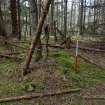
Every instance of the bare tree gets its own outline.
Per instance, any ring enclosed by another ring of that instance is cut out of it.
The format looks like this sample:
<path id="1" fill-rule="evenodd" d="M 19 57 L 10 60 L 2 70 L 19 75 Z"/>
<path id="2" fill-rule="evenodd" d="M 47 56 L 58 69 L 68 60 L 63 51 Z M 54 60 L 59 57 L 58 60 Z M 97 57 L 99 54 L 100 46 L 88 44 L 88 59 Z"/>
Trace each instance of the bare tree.
<path id="1" fill-rule="evenodd" d="M 32 30 L 32 34 L 35 35 L 36 30 L 38 23 L 38 11 L 37 4 L 37 0 L 30 0 L 30 9 L 31 15 L 30 13 L 31 17 L 31 24 Z"/>
<path id="2" fill-rule="evenodd" d="M 84 0 L 80 0 L 80 17 L 79 26 L 80 30 L 79 28 L 80 34 L 81 36 L 83 33 L 83 12 L 84 10 L 83 5 L 84 7 L 83 3 L 84 5 Z"/>
<path id="3" fill-rule="evenodd" d="M 11 13 L 12 27 L 12 36 L 18 38 L 18 28 L 17 15 L 17 5 L 16 0 L 10 0 L 10 3 Z"/>
<path id="4" fill-rule="evenodd" d="M 4 22 L 2 14 L 1 5 L 1 1 L 0 4 L 0 35 L 4 36 L 5 38 L 7 35 Z"/>
<path id="5" fill-rule="evenodd" d="M 19 36 L 18 37 L 20 41 L 21 39 L 21 9 L 20 4 L 20 0 L 17 0 L 17 4 L 18 12 L 18 34 Z"/>
<path id="6" fill-rule="evenodd" d="M 37 46 L 38 42 L 40 39 L 41 34 L 43 25 L 49 10 L 50 5 L 52 0 L 47 0 L 46 3 L 46 4 L 41 17 L 36 31 L 36 35 L 33 39 L 32 43 L 31 44 L 30 50 L 26 60 L 25 66 L 23 74 L 25 75 L 29 72 L 28 68 L 29 69 L 30 64 L 34 51 L 35 47 Z"/>
<path id="7" fill-rule="evenodd" d="M 38 23 L 38 21 L 40 17 L 41 13 L 40 14 L 41 10 L 41 7 L 39 7 L 40 5 L 39 6 L 37 5 L 37 0 L 30 0 L 30 4 L 31 16 L 31 22 L 32 32 L 33 36 L 35 36 L 36 30 Z M 42 57 L 42 49 L 41 42 L 41 38 L 40 38 L 37 44 L 37 49 L 35 61 L 39 61 Z M 40 4 L 41 0 L 40 2 L 38 2 Z M 39 13 L 38 11 L 39 9 Z"/>
<path id="8" fill-rule="evenodd" d="M 67 4 L 68 0 L 64 0 L 64 5 L 65 3 L 64 10 L 64 36 L 66 39 L 67 31 Z"/>

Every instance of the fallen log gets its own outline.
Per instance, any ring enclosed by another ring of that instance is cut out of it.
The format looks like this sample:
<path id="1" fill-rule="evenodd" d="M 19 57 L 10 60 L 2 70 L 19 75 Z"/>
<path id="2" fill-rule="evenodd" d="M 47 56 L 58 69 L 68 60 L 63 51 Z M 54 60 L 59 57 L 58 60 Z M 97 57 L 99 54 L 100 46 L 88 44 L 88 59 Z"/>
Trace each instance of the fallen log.
<path id="1" fill-rule="evenodd" d="M 83 47 L 79 46 L 79 49 L 82 50 L 92 51 L 97 52 L 101 52 L 105 53 L 105 50 L 98 49 L 86 47 Z M 72 45 L 71 44 L 71 48 L 76 48 L 76 46 Z"/>
<path id="2" fill-rule="evenodd" d="M 84 99 L 91 100 L 105 100 L 105 95 L 97 96 L 99 95 L 95 96 L 83 96 Z"/>
<path id="3" fill-rule="evenodd" d="M 0 103 L 9 102 L 18 101 L 25 100 L 29 100 L 35 98 L 42 98 L 46 97 L 57 96 L 61 95 L 74 93 L 79 92 L 80 92 L 81 89 L 79 88 L 75 89 L 70 89 L 63 91 L 57 91 L 53 93 L 49 92 L 50 93 L 33 93 L 21 96 L 19 96 L 4 98 L 0 99 Z"/>
<path id="4" fill-rule="evenodd" d="M 48 47 L 55 48 L 64 49 L 64 47 L 63 46 L 55 45 L 47 44 Z M 46 44 L 42 44 L 42 46 L 46 46 Z"/>
<path id="5" fill-rule="evenodd" d="M 105 53 L 105 50 L 98 49 L 86 47 L 81 47 L 80 45 L 79 49 L 81 50 L 88 51 L 98 52 L 102 52 Z M 48 44 L 48 47 L 57 48 L 61 49 L 65 49 L 65 47 L 58 45 L 54 45 Z M 71 46 L 72 49 L 76 48 L 76 46 L 72 45 Z M 43 44 L 41 45 L 45 45 L 47 44 Z"/>
<path id="6" fill-rule="evenodd" d="M 6 53 L 1 54 L 4 55 L 2 54 L 8 55 L 17 55 L 21 53 L 22 52 L 10 52 Z"/>
<path id="7" fill-rule="evenodd" d="M 20 46 L 10 42 L 5 40 L 6 43 L 12 46 L 14 46 L 25 50 L 29 50 L 27 48 Z"/>
<path id="8" fill-rule="evenodd" d="M 87 59 L 89 58 L 84 57 L 81 55 L 78 56 L 83 59 L 83 60 L 96 66 L 101 69 L 105 69 L 105 68 L 97 64 L 91 60 Z"/>
<path id="9" fill-rule="evenodd" d="M 94 65 L 103 70 L 105 69 L 105 68 L 97 64 L 91 60 L 87 58 L 80 54 L 79 53 L 79 57 L 85 61 L 86 62 Z M 65 51 L 70 53 L 71 55 L 71 56 L 75 57 L 75 52 L 71 50 L 67 49 L 65 49 Z"/>
<path id="10" fill-rule="evenodd" d="M 0 54 L 0 57 L 3 58 L 3 57 L 6 58 L 16 60 L 21 60 L 21 58 L 13 56 Z"/>
<path id="11" fill-rule="evenodd" d="M 28 44 L 26 43 L 31 44 L 31 41 L 14 41 L 11 43 L 25 43 Z"/>

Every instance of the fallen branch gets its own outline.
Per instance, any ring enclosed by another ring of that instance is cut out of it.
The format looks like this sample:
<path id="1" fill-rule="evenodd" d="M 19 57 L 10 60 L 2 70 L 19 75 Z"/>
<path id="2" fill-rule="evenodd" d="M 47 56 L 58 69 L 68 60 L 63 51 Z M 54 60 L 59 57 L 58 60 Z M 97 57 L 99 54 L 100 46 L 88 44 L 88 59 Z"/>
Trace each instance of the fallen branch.
<path id="1" fill-rule="evenodd" d="M 48 92 L 50 93 L 33 93 L 29 95 L 25 95 L 21 96 L 11 97 L 0 99 L 0 103 L 9 102 L 18 101 L 25 100 L 29 100 L 35 98 L 41 98 L 46 97 L 55 96 L 67 94 L 73 93 L 80 92 L 81 89 L 79 88 L 77 89 L 71 89 L 63 91 L 57 91 L 54 93 Z"/>
<path id="2" fill-rule="evenodd" d="M 14 41 L 11 43 L 25 43 L 28 44 L 26 43 L 31 44 L 31 42 L 29 41 Z"/>
<path id="3" fill-rule="evenodd" d="M 105 100 L 105 95 L 101 95 L 103 96 L 83 96 L 84 99 L 91 100 Z"/>
<path id="4" fill-rule="evenodd" d="M 84 57 L 81 55 L 78 56 L 83 59 L 83 60 L 96 66 L 101 69 L 105 69 L 105 68 L 97 64 L 91 60 L 87 59 L 89 58 Z"/>
<path id="5" fill-rule="evenodd" d="M 101 69 L 105 69 L 105 68 L 99 65 L 85 57 L 81 55 L 79 55 L 80 57 L 81 58 L 87 62 L 92 64 L 95 65 Z M 55 48 L 64 49 L 65 51 L 69 51 L 71 53 L 73 52 L 69 49 L 65 49 L 64 47 L 57 45 L 56 46 L 48 44 L 49 47 Z M 105 50 L 93 49 L 87 48 L 83 48 L 81 47 L 82 50 L 88 50 L 92 51 L 105 52 Z M 71 55 L 75 57 L 75 55 L 73 54 Z M 71 47 L 74 48 L 76 47 Z M 44 45 L 44 44 L 43 43 L 43 45 Z"/>
<path id="6" fill-rule="evenodd" d="M 64 49 L 64 47 L 57 45 L 45 44 L 42 44 L 42 46 L 46 46 L 47 45 L 48 47 L 55 48 Z"/>
<path id="7" fill-rule="evenodd" d="M 105 50 L 98 49 L 86 47 L 81 47 L 80 45 L 79 49 L 82 50 L 92 51 L 97 52 L 105 52 Z M 76 48 L 76 46 L 72 45 L 71 44 L 71 48 Z"/>
<path id="8" fill-rule="evenodd" d="M 22 52 L 10 52 L 6 53 L 3 54 L 7 55 L 17 55 L 21 53 Z"/>
<path id="9" fill-rule="evenodd" d="M 98 49 L 86 47 L 81 47 L 80 45 L 79 49 L 81 50 L 88 51 L 101 52 L 103 52 L 104 54 L 105 50 Z M 48 47 L 57 48 L 61 49 L 65 49 L 66 48 L 60 45 L 54 45 L 48 44 Z M 73 45 L 71 45 L 71 49 L 72 47 L 73 49 L 77 47 Z M 45 45 L 47 44 L 43 44 L 41 45 Z"/>
<path id="10" fill-rule="evenodd" d="M 21 58 L 13 56 L 0 54 L 0 57 L 4 57 L 5 58 L 17 60 L 21 60 Z"/>
<path id="11" fill-rule="evenodd" d="M 27 48 L 17 45 L 8 41 L 4 41 L 8 44 L 19 48 L 26 50 L 29 50 Z"/>
<path id="12" fill-rule="evenodd" d="M 87 58 L 80 54 L 79 53 L 79 57 L 85 61 L 85 62 L 90 63 L 96 66 L 101 69 L 105 69 L 105 68 L 97 64 L 91 60 Z M 74 58 L 75 56 L 75 55 L 73 51 L 68 49 L 65 49 L 65 51 L 70 53 Z"/>

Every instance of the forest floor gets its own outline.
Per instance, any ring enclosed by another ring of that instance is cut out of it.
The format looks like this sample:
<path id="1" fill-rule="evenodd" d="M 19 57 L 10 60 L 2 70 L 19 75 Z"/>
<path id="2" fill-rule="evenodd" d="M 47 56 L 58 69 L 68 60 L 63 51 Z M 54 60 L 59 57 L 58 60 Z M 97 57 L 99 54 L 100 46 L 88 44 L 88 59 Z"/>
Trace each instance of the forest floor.
<path id="1" fill-rule="evenodd" d="M 59 96 L 47 97 L 43 98 L 33 99 L 29 101 L 24 101 L 9 103 L 0 103 L 0 105 L 49 105 L 104 105 L 105 101 L 101 100 L 102 101 L 98 100 L 98 101 L 82 99 L 80 96 L 97 96 L 95 95 L 103 96 L 105 93 L 105 70 L 98 67 L 97 66 L 85 61 L 82 59 L 80 59 L 80 64 L 79 71 L 77 74 L 75 71 L 75 59 L 70 52 L 68 52 L 61 50 L 55 50 L 49 49 L 51 50 L 47 61 L 43 60 L 37 63 L 33 62 L 31 65 L 32 69 L 31 73 L 24 77 L 22 75 L 22 67 L 24 66 L 24 62 L 26 55 L 26 54 L 23 49 L 19 55 L 18 53 L 18 57 L 22 59 L 21 60 L 13 59 L 11 59 L 0 57 L 0 98 L 13 96 L 17 96 L 25 94 L 30 94 L 34 92 L 36 93 L 40 92 L 44 93 L 49 92 L 54 92 L 60 90 L 60 91 L 69 89 L 73 89 L 80 88 L 81 90 L 80 92 L 73 94 L 68 94 Z M 1 45 L 0 50 L 0 54 L 9 53 L 9 52 L 8 47 L 2 47 Z M 9 49 L 11 49 L 16 52 L 21 50 L 14 47 L 10 47 Z M 104 52 L 101 58 L 104 60 L 103 55 L 104 57 Z M 27 48 L 27 44 L 23 46 Z"/>

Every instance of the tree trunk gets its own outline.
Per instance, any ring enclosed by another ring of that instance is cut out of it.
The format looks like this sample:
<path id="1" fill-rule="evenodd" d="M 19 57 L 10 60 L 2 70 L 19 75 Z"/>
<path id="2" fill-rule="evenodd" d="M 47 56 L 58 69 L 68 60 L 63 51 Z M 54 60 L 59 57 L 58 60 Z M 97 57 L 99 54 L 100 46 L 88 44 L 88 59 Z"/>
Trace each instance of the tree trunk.
<path id="1" fill-rule="evenodd" d="M 69 0 L 64 0 L 65 5 L 64 8 L 64 38 L 66 38 L 67 32 L 67 1 Z"/>
<path id="2" fill-rule="evenodd" d="M 57 41 L 56 30 L 55 31 L 56 23 L 54 20 L 54 1 L 56 0 L 52 0 L 51 5 L 51 34 L 54 35 L 55 43 Z"/>
<path id="3" fill-rule="evenodd" d="M 0 3 L 0 36 L 2 36 L 6 38 L 7 36 L 7 35 L 4 22 L 2 14 L 1 5 Z"/>
<path id="4" fill-rule="evenodd" d="M 17 5 L 18 9 L 18 33 L 19 37 L 18 35 L 19 40 L 21 40 L 21 9 L 20 4 L 20 0 L 17 0 L 17 3 L 18 7 Z"/>
<path id="5" fill-rule="evenodd" d="M 81 36 L 83 33 L 83 0 L 81 0 L 80 3 L 80 18 L 79 27 L 80 29 L 79 28 L 80 34 Z"/>
<path id="6" fill-rule="evenodd" d="M 54 34 L 54 0 L 52 0 L 51 5 L 51 34 Z"/>
<path id="7" fill-rule="evenodd" d="M 38 41 L 40 38 L 42 30 L 43 25 L 49 10 L 50 5 L 52 0 L 47 0 L 46 3 L 45 8 L 41 17 L 36 31 L 36 35 L 33 39 L 30 49 L 29 53 L 26 60 L 24 72 L 23 74 L 25 75 L 30 71 L 28 71 L 30 64 L 34 51 L 34 50 L 37 45 Z"/>
<path id="8" fill-rule="evenodd" d="M 38 14 L 37 1 L 35 0 L 30 0 L 30 5 L 31 19 L 31 24 L 32 32 L 32 36 L 35 34 L 38 23 Z"/>
<path id="9" fill-rule="evenodd" d="M 16 0 L 10 0 L 10 3 L 11 13 L 12 27 L 12 36 L 16 38 L 18 38 L 18 29 L 17 16 L 17 5 Z"/>
<path id="10" fill-rule="evenodd" d="M 32 30 L 32 34 L 35 35 L 36 30 L 38 23 L 38 21 L 40 17 L 41 13 L 40 14 L 41 10 L 41 5 L 40 7 L 41 3 L 41 1 L 39 0 L 38 2 L 40 5 L 38 6 L 37 5 L 37 0 L 30 0 L 30 4 L 31 16 L 31 24 Z M 36 56 L 35 61 L 39 61 L 42 57 L 42 52 L 41 41 L 41 37 L 38 41 L 37 45 L 37 49 L 38 49 L 36 53 Z M 39 11 L 39 12 L 38 13 L 38 11 Z"/>
<path id="11" fill-rule="evenodd" d="M 41 13 L 42 12 L 41 7 L 41 1 L 43 0 L 38 0 L 38 21 L 40 19 Z"/>

